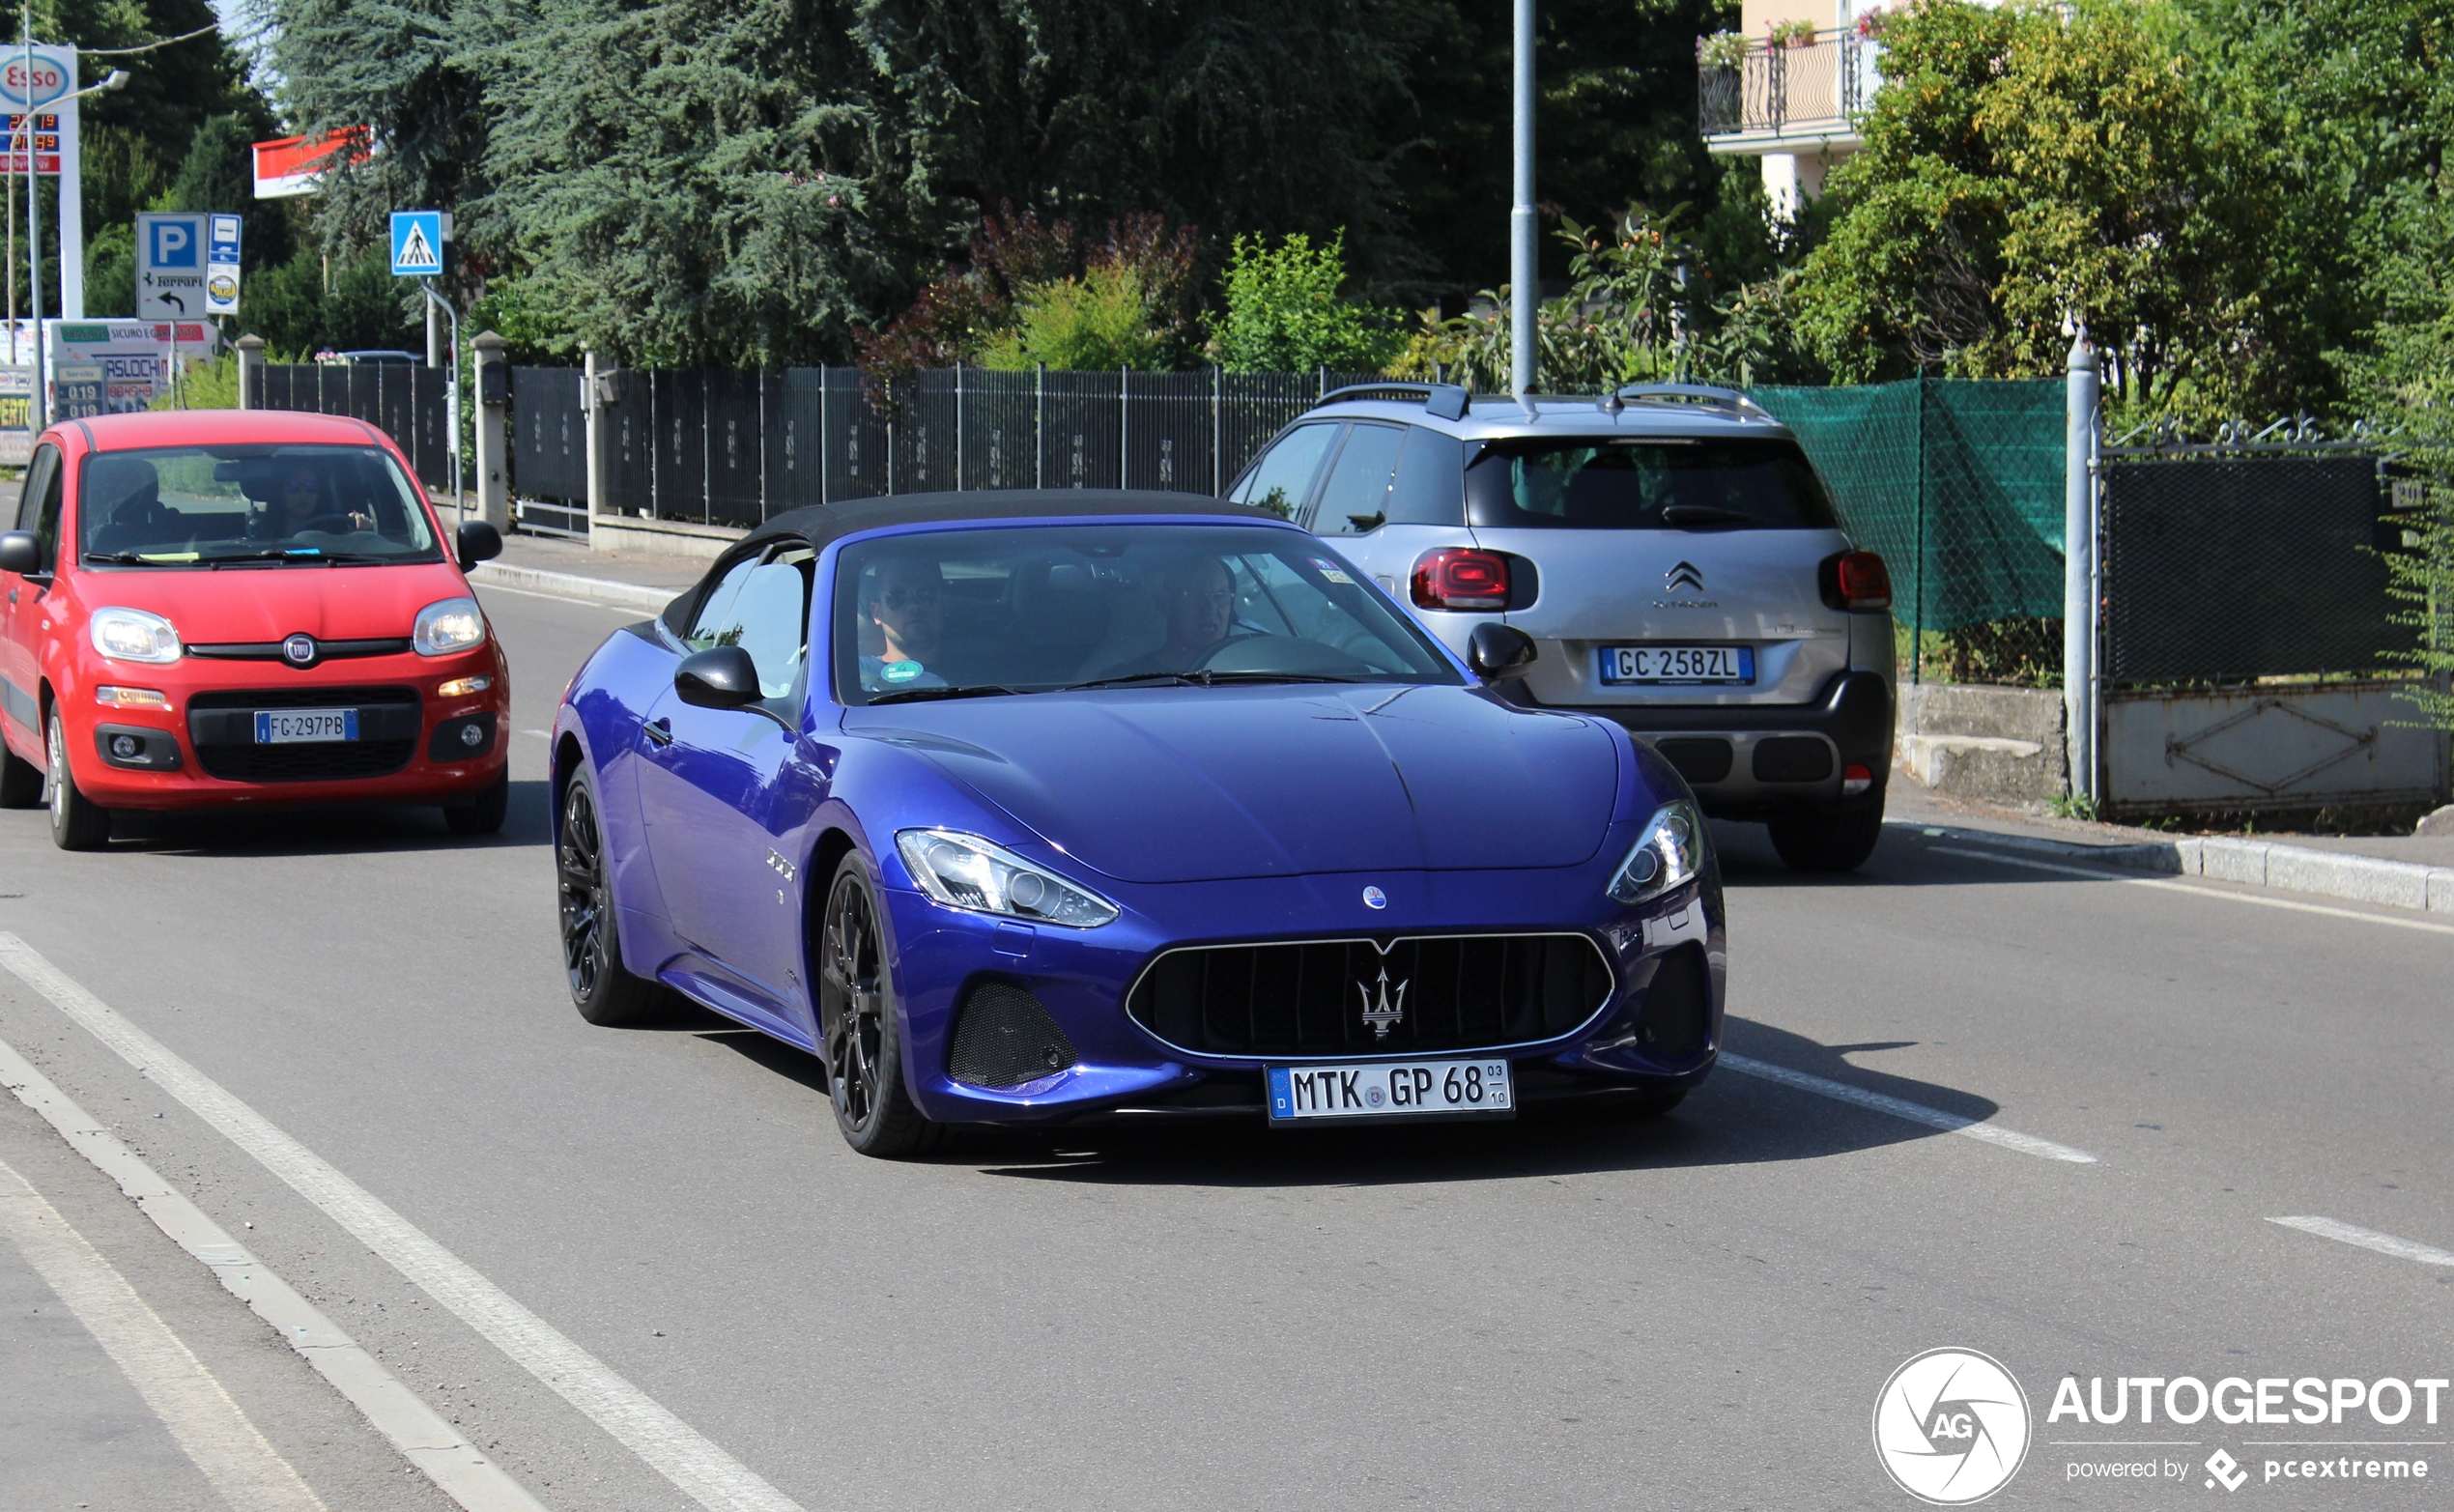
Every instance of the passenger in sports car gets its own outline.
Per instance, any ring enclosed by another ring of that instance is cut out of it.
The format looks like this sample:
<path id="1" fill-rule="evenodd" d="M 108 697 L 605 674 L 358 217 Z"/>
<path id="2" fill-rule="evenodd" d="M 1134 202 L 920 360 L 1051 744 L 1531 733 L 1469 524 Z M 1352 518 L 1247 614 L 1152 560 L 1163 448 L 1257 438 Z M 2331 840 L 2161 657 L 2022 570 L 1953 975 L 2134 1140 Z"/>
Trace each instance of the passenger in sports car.
<path id="1" fill-rule="evenodd" d="M 889 557 L 878 565 L 868 583 L 861 611 L 880 642 L 880 654 L 863 654 L 858 664 L 865 691 L 947 687 L 947 680 L 927 665 L 942 649 L 945 627 L 943 580 L 936 562 L 907 557 Z"/>

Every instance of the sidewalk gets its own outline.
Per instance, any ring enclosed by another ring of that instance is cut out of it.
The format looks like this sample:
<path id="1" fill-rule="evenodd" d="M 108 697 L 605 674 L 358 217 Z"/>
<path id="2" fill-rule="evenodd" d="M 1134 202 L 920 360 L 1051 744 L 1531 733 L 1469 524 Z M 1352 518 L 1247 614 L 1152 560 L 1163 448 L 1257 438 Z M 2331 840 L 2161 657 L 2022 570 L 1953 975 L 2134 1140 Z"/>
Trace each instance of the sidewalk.
<path id="1" fill-rule="evenodd" d="M 2088 865 L 2164 875 L 2194 876 L 2418 911 L 2454 915 L 2454 836 L 2195 836 L 2037 814 L 2003 806 L 1936 794 L 1896 770 L 1887 804 L 1887 821 L 1980 834 Z"/>
<path id="2" fill-rule="evenodd" d="M 596 552 L 584 542 L 528 534 L 505 534 L 502 555 L 468 574 L 472 584 L 554 594 L 655 613 L 703 576 L 710 563 L 704 560 L 643 554 Z"/>

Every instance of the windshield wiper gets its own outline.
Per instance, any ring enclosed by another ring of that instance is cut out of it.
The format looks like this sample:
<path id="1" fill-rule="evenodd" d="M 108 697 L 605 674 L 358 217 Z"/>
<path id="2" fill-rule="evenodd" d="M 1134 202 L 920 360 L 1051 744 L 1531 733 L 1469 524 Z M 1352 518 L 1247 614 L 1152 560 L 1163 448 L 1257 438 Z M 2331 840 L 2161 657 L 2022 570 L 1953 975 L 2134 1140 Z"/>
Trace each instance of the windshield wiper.
<path id="1" fill-rule="evenodd" d="M 337 559 L 315 548 L 266 548 L 253 551 L 201 556 L 197 559 L 205 565 L 217 566 L 227 563 L 261 561 L 296 561 L 303 563 L 321 563 Z"/>
<path id="2" fill-rule="evenodd" d="M 896 703 L 992 696 L 1019 695 L 1024 691 L 1001 685 L 966 685 L 950 687 L 900 689 L 873 696 L 868 701 L 869 706 Z"/>
<path id="3" fill-rule="evenodd" d="M 1661 511 L 1663 520 L 1673 528 L 1699 526 L 1755 524 L 1755 517 L 1745 512 L 1708 505 L 1691 504 L 1671 504 Z"/>
<path id="4" fill-rule="evenodd" d="M 83 555 L 86 561 L 115 564 L 155 566 L 190 564 L 198 559 L 194 553 L 165 553 L 146 554 L 130 551 L 106 553 L 89 552 Z"/>

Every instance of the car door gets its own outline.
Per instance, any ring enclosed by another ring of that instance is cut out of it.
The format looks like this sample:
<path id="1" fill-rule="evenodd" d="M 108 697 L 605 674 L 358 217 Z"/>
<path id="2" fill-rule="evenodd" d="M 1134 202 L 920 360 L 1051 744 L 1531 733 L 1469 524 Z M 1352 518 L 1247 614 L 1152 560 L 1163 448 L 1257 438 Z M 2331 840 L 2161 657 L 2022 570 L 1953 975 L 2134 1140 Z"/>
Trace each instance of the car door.
<path id="1" fill-rule="evenodd" d="M 764 1000 L 758 1006 L 791 1022 L 799 1017 L 785 1007 L 798 997 L 798 896 L 787 836 L 805 815 L 787 792 L 804 693 L 812 563 L 808 547 L 790 546 L 747 558 L 728 571 L 698 610 L 684 639 L 692 651 L 734 643 L 749 651 L 759 675 L 762 701 L 737 710 L 687 705 L 669 686 L 647 711 L 639 784 L 641 807 L 655 870 L 677 934 Z"/>
<path id="2" fill-rule="evenodd" d="M 40 727 L 38 693 L 41 681 L 42 601 L 49 585 L 48 572 L 56 570 L 63 484 L 60 450 L 47 442 L 36 449 L 30 463 L 16 516 L 8 528 L 34 532 L 43 546 L 45 574 L 31 578 L 0 573 L 0 716 L 5 716 L 12 743 L 27 759 L 40 759 L 44 738 Z"/>
<path id="3" fill-rule="evenodd" d="M 1394 597 L 1405 601 L 1413 562 L 1430 549 L 1472 544 L 1466 529 L 1463 497 L 1464 445 L 1458 440 L 1424 427 L 1356 422 L 1338 450 L 1305 523 Z"/>

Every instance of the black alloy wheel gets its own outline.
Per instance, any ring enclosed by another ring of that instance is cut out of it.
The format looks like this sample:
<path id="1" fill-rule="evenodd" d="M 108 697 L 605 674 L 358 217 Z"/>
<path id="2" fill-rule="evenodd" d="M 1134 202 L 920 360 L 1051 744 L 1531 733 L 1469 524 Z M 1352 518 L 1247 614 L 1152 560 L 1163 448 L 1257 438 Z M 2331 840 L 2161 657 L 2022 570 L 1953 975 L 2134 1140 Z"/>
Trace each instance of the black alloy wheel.
<path id="1" fill-rule="evenodd" d="M 883 1158 L 912 1154 L 933 1143 L 942 1127 L 931 1124 L 913 1103 L 903 1083 L 900 1037 L 873 894 L 857 851 L 840 863 L 827 897 L 818 943 L 822 1046 L 831 1098 L 842 1135 L 857 1152 Z"/>
<path id="2" fill-rule="evenodd" d="M 590 786 L 582 772 L 573 772 L 568 784 L 556 850 L 560 933 L 568 985 L 577 1011 L 590 1023 L 610 1027 L 635 1024 L 648 1017 L 660 1004 L 662 990 L 658 984 L 631 974 L 622 965 L 604 851 L 604 842 Z"/>

